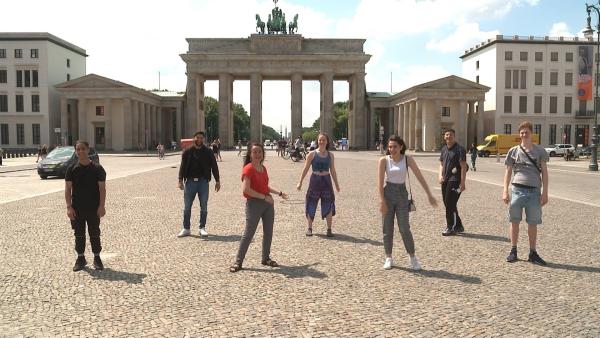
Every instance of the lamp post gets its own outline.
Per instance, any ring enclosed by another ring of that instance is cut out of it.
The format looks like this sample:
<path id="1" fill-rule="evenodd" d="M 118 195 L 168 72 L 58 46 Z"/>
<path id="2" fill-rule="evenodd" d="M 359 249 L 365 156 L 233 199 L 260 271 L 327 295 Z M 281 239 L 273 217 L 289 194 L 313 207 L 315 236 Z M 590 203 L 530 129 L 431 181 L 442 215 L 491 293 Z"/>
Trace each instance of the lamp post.
<path id="1" fill-rule="evenodd" d="M 591 171 L 598 171 L 598 160 L 597 156 L 598 144 L 598 120 L 597 122 L 598 109 L 597 104 L 599 83 L 598 83 L 600 60 L 600 0 L 598 0 L 598 5 L 588 5 L 586 2 L 587 20 L 587 27 L 582 31 L 585 37 L 593 41 L 594 31 L 591 27 L 591 14 L 592 8 L 596 12 L 598 21 L 596 28 L 597 37 L 596 44 L 596 55 L 595 59 L 596 63 L 596 76 L 593 80 L 595 85 L 594 108 L 594 120 L 592 141 L 591 150 L 591 160 L 588 169 Z"/>

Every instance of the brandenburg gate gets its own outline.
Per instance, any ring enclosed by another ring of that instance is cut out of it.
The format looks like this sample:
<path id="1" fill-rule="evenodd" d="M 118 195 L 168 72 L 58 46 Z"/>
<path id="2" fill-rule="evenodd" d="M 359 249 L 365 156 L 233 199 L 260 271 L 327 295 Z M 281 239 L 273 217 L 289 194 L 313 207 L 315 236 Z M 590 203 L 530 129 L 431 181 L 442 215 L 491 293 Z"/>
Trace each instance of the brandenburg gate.
<path id="1" fill-rule="evenodd" d="M 365 106 L 365 65 L 371 57 L 363 51 L 364 39 L 306 39 L 298 34 L 273 34 L 273 24 L 269 15 L 269 34 L 264 34 L 264 25 L 257 14 L 257 28 L 262 22 L 262 29 L 248 38 L 187 38 L 189 46 L 187 53 L 181 55 L 187 69 L 186 109 L 184 118 L 185 134 L 189 138 L 196 130 L 205 130 L 205 114 L 203 105 L 205 80 L 219 80 L 219 102 L 218 133 L 223 146 L 232 147 L 238 141 L 233 139 L 233 80 L 250 80 L 250 141 L 262 142 L 262 82 L 269 80 L 291 80 L 291 124 L 292 138 L 302 134 L 302 80 L 320 80 L 320 116 L 321 130 L 333 135 L 333 80 L 349 81 L 349 102 L 348 137 L 350 147 L 358 149 L 366 149 L 368 144 L 367 135 L 368 122 Z M 283 15 L 283 29 L 285 32 L 285 16 Z"/>

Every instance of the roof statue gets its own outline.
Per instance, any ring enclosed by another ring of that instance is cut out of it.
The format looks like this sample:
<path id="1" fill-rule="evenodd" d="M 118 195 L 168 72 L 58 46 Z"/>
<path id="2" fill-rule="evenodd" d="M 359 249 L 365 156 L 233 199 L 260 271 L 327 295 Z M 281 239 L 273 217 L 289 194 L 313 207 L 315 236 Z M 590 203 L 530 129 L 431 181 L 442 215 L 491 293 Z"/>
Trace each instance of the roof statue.
<path id="1" fill-rule="evenodd" d="M 268 34 L 296 34 L 298 27 L 298 14 L 295 15 L 293 21 L 289 22 L 289 25 L 287 25 L 285 14 L 277 5 L 278 0 L 273 0 L 276 6 L 272 9 L 271 14 L 268 15 L 268 19 L 266 23 L 261 20 L 259 14 L 256 14 L 256 32 L 259 34 L 265 34 L 265 24 L 266 26 Z"/>

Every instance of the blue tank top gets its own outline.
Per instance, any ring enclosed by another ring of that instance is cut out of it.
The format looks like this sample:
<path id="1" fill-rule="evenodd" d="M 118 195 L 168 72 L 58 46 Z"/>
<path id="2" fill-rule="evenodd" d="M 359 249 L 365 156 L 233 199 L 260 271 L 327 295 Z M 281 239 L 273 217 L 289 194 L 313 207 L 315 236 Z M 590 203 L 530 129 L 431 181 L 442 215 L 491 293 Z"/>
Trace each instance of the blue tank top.
<path id="1" fill-rule="evenodd" d="M 315 171 L 329 171 L 331 161 L 329 151 L 327 151 L 327 155 L 326 157 L 322 157 L 319 155 L 317 150 L 315 150 L 314 153 L 314 157 L 311 164 L 312 166 L 312 170 Z"/>

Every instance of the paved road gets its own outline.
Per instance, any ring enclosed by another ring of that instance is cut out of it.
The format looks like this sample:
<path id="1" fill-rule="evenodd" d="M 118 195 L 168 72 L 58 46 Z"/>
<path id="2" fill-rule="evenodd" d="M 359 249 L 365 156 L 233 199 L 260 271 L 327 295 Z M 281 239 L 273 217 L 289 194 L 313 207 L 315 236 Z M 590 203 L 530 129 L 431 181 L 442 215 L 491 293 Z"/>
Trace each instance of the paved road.
<path id="1" fill-rule="evenodd" d="M 211 194 L 209 205 L 209 239 L 174 237 L 181 225 L 182 192 L 175 188 L 177 169 L 169 166 L 108 181 L 107 215 L 102 222 L 105 271 L 70 272 L 74 259 L 71 231 L 67 221 L 61 192 L 0 204 L 0 335 L 7 336 L 234 336 L 339 336 L 366 337 L 511 336 L 596 337 L 600 335 L 600 262 L 600 237 L 598 229 L 600 208 L 555 197 L 544 211 L 544 224 L 540 229 L 539 253 L 551 264 L 544 268 L 523 261 L 508 265 L 504 260 L 510 246 L 506 241 L 506 208 L 499 200 L 499 186 L 472 180 L 459 205 L 468 233 L 447 239 L 440 236 L 444 221 L 443 210 L 429 207 L 419 187 L 413 189 L 419 210 L 410 217 L 423 272 L 409 271 L 401 241 L 396 233 L 394 253 L 397 267 L 390 271 L 382 271 L 383 257 L 382 236 L 374 186 L 376 155 L 368 153 L 338 153 L 337 164 L 343 191 L 338 195 L 333 239 L 324 237 L 324 222 L 316 220 L 314 238 L 304 237 L 303 193 L 293 190 L 302 165 L 269 156 L 267 163 L 273 185 L 291 193 L 290 202 L 277 202 L 272 256 L 283 266 L 273 269 L 260 266 L 260 229 L 247 255 L 243 270 L 233 275 L 226 270 L 234 258 L 244 221 L 244 203 L 240 191 L 241 160 L 228 151 L 221 164 L 223 191 Z M 478 172 L 468 176 L 496 182 L 498 164 L 480 162 Z M 435 157 L 419 156 L 428 183 L 435 184 Z M 520 251 L 523 258 L 527 252 L 526 235 L 522 233 Z M 596 177 L 572 174 L 574 184 Z M 115 177 L 117 169 L 106 163 L 109 176 Z M 193 223 L 197 222 L 198 211 L 195 205 Z M 563 210 L 577 210 L 566 216 Z"/>

